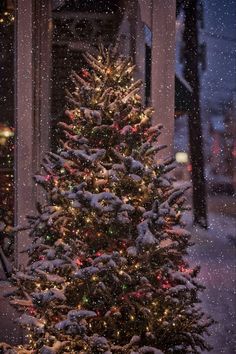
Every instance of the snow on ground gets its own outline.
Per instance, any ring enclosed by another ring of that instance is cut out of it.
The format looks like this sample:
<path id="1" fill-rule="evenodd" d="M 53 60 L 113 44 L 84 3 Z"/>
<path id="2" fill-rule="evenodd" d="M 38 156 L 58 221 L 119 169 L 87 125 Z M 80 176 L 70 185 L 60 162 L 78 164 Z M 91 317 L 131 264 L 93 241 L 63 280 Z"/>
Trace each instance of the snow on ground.
<path id="1" fill-rule="evenodd" d="M 191 265 L 199 264 L 201 267 L 199 278 L 206 288 L 201 297 L 204 308 L 218 323 L 210 328 L 211 335 L 209 339 L 210 344 L 215 348 L 212 351 L 213 354 L 236 354 L 236 218 L 227 215 L 216 213 L 209 213 L 209 230 L 204 230 L 199 227 L 189 227 L 192 233 L 192 239 L 195 244 L 189 251 L 189 256 Z M 186 218 L 186 222 L 190 225 L 190 213 Z"/>

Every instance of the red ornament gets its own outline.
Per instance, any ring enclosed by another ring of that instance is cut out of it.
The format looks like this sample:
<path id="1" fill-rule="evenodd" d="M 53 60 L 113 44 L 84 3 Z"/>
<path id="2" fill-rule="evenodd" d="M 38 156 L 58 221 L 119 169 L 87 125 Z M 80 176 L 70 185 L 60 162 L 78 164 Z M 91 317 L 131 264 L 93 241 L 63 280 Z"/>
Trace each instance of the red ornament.
<path id="1" fill-rule="evenodd" d="M 82 69 L 82 76 L 86 78 L 89 77 L 90 77 L 90 75 L 89 71 L 83 68 Z"/>
<path id="2" fill-rule="evenodd" d="M 70 174 L 74 174 L 76 171 L 77 173 L 76 169 L 71 168 L 69 164 L 67 163 L 65 163 L 64 166 L 65 170 Z"/>
<path id="3" fill-rule="evenodd" d="M 113 128 L 117 130 L 119 130 L 120 127 L 118 123 L 116 121 L 113 125 Z"/>
<path id="4" fill-rule="evenodd" d="M 168 289 L 171 288 L 171 284 L 167 281 L 164 281 L 162 285 L 163 290 L 164 289 Z"/>
<path id="5" fill-rule="evenodd" d="M 112 314 L 116 313 L 120 310 L 116 307 L 115 306 L 111 307 L 110 311 L 111 311 Z"/>
<path id="6" fill-rule="evenodd" d="M 57 316 L 53 316 L 52 319 L 54 322 L 57 322 L 61 319 Z"/>
<path id="7" fill-rule="evenodd" d="M 81 258 L 77 258 L 75 262 L 78 266 L 84 265 L 83 264 L 83 262 L 79 259 Z"/>
<path id="8" fill-rule="evenodd" d="M 144 292 L 140 291 L 135 291 L 137 292 L 132 292 L 130 295 L 135 298 L 138 299 L 142 298 L 145 294 Z"/>
<path id="9" fill-rule="evenodd" d="M 103 254 L 101 252 L 97 252 L 95 255 L 98 257 L 99 257 Z"/>
<path id="10" fill-rule="evenodd" d="M 33 307 L 29 307 L 28 309 L 28 313 L 33 316 L 36 315 L 37 312 L 35 308 Z"/>
<path id="11" fill-rule="evenodd" d="M 75 118 L 75 114 L 71 112 L 70 113 L 69 115 L 68 115 L 71 120 L 74 120 Z"/>
<path id="12" fill-rule="evenodd" d="M 74 120 L 75 119 L 75 115 L 73 111 L 66 110 L 65 113 L 70 120 Z"/>
<path id="13" fill-rule="evenodd" d="M 193 272 L 193 269 L 185 267 L 185 265 L 179 265 L 178 269 L 179 269 L 180 272 L 190 274 Z"/>

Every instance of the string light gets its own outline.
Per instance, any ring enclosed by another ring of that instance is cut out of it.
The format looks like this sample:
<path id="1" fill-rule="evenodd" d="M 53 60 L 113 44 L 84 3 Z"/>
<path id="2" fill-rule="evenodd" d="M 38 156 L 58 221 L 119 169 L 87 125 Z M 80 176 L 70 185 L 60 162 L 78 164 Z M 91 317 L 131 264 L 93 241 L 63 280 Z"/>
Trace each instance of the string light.
<path id="1" fill-rule="evenodd" d="M 5 25 L 7 26 L 12 24 L 14 22 L 15 18 L 14 14 L 11 10 L 11 12 L 7 11 L 4 11 L 1 15 L 0 20 L 0 24 Z"/>
<path id="2" fill-rule="evenodd" d="M 147 171 L 152 163 L 151 158 L 146 165 L 145 181 L 139 182 L 142 177 L 132 179 L 133 171 L 130 165 L 124 173 L 126 165 L 122 162 L 124 170 L 117 172 L 119 182 L 113 185 L 108 178 L 106 188 L 101 184 L 99 188 L 94 182 L 100 182 L 102 167 L 107 165 L 109 170 L 115 161 L 118 167 L 119 152 L 124 160 L 128 156 L 136 156 L 140 129 L 132 123 L 140 120 L 132 112 L 123 124 L 130 124 L 131 128 L 129 134 L 122 136 L 124 145 L 117 144 L 115 152 L 110 152 L 111 142 L 113 138 L 119 137 L 123 122 L 118 124 L 117 128 L 102 134 L 101 138 L 92 133 L 92 124 L 81 112 L 82 120 L 82 136 L 91 141 L 91 145 L 86 143 L 83 153 L 90 154 L 88 158 L 78 159 L 80 165 L 78 171 L 70 168 L 73 164 L 73 159 L 77 160 L 75 156 L 66 164 L 64 160 L 60 163 L 66 168 L 61 168 L 58 180 L 58 190 L 66 193 L 58 193 L 58 205 L 53 208 L 53 212 L 63 210 L 64 214 L 58 213 L 58 219 L 53 218 L 52 229 L 47 227 L 39 232 L 43 235 L 43 240 L 50 240 L 43 249 L 43 254 L 50 254 L 51 249 L 55 250 L 55 258 L 48 256 L 48 264 L 45 268 L 52 266 L 52 271 L 44 270 L 48 274 L 45 278 L 52 274 L 65 277 L 65 281 L 56 286 L 56 281 L 48 281 L 34 284 L 37 290 L 41 287 L 43 291 L 38 293 L 43 296 L 45 291 L 54 294 L 60 289 L 67 299 L 59 306 L 60 297 L 54 302 L 48 302 L 48 309 L 44 305 L 44 299 L 37 302 L 38 307 L 37 318 L 46 317 L 42 312 L 46 310 L 48 333 L 55 333 L 59 331 L 51 331 L 51 324 L 61 321 L 67 325 L 69 321 L 64 321 L 69 308 L 73 317 L 77 310 L 83 310 L 82 316 L 86 331 L 90 328 L 83 338 L 77 341 L 79 336 L 73 337 L 66 328 L 56 339 L 70 340 L 71 344 L 68 348 L 70 353 L 74 353 L 73 346 L 79 351 L 83 348 L 85 352 L 99 350 L 83 344 L 86 337 L 95 334 L 107 336 L 108 341 L 122 333 L 122 341 L 128 343 L 135 333 L 141 333 L 152 330 L 152 325 L 157 321 L 164 324 L 156 326 L 162 330 L 170 322 L 168 316 L 171 310 L 171 316 L 181 310 L 175 307 L 173 311 L 168 308 L 164 309 L 163 304 L 172 304 L 169 300 L 165 303 L 167 290 L 172 287 L 171 277 L 164 267 L 167 263 L 168 253 L 162 254 L 157 247 L 139 246 L 136 240 L 137 236 L 146 235 L 149 230 L 155 234 L 155 226 L 151 214 L 152 201 L 156 198 L 156 189 L 150 187 L 153 175 Z M 100 208 L 94 207 L 93 199 L 95 192 L 115 193 L 118 189 L 124 203 L 117 206 L 114 202 L 114 210 L 102 211 L 112 203 L 99 200 Z M 93 153 L 97 150 L 98 144 L 107 151 L 102 163 L 99 159 L 92 160 Z M 73 196 L 81 193 L 76 191 L 77 187 L 84 179 L 87 183 L 84 192 L 84 200 Z M 52 344 L 53 340 L 44 334 L 37 337 L 44 343 Z M 54 247 L 53 242 L 63 235 L 68 237 L 63 239 L 64 245 Z M 73 191 L 73 183 L 75 191 L 72 195 L 75 201 L 65 203 L 67 193 Z M 89 321 L 86 311 L 95 311 L 96 319 Z M 111 109 L 105 118 L 106 125 L 113 120 L 109 115 L 116 111 Z M 128 255 L 127 247 L 136 249 L 135 256 Z M 48 186 L 53 188 L 54 177 L 48 176 Z M 122 216 L 129 218 L 130 225 L 119 221 Z M 92 81 L 93 73 L 83 71 L 84 75 Z M 124 86 L 123 94 L 129 87 L 124 75 Z M 143 313 L 150 314 L 145 321 L 140 321 Z M 127 207 L 126 202 L 135 209 L 132 214 Z M 137 96 L 129 101 L 139 103 L 139 97 Z M 73 140 L 71 146 L 78 148 L 77 140 Z M 162 226 L 157 226 L 158 232 L 162 238 Z M 144 341 L 149 345 L 148 332 Z M 140 348 L 144 337 L 140 336 Z M 53 265 L 62 260 L 62 265 Z M 178 266 L 172 256 L 174 266 Z M 139 192 L 147 195 L 140 197 Z M 98 171 L 99 178 L 94 177 Z M 113 153 L 118 155 L 114 160 Z M 136 225 L 144 226 L 143 230 Z M 73 129 L 77 130 L 77 126 L 73 125 Z M 108 81 L 115 80 L 112 76 Z M 93 95 L 91 103 L 95 102 Z M 150 229 L 145 229 L 147 224 Z M 176 322 L 171 322 L 174 327 Z M 155 258 L 157 250 L 159 254 Z"/>

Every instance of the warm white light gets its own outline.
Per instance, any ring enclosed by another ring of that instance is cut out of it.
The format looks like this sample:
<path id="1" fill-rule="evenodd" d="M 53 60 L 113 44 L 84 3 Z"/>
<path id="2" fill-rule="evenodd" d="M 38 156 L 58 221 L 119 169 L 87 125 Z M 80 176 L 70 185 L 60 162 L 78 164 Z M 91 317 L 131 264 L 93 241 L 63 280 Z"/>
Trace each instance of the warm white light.
<path id="1" fill-rule="evenodd" d="M 8 138 L 14 135 L 14 132 L 8 127 L 4 126 L 0 126 L 0 145 L 5 145 L 7 141 Z"/>
<path id="2" fill-rule="evenodd" d="M 0 131 L 0 136 L 7 138 L 8 138 L 14 135 L 14 134 L 11 129 L 10 129 L 6 127 L 1 130 Z"/>
<path id="3" fill-rule="evenodd" d="M 185 152 L 177 152 L 175 156 L 177 162 L 180 163 L 185 164 L 183 163 L 188 163 L 188 154 Z"/>

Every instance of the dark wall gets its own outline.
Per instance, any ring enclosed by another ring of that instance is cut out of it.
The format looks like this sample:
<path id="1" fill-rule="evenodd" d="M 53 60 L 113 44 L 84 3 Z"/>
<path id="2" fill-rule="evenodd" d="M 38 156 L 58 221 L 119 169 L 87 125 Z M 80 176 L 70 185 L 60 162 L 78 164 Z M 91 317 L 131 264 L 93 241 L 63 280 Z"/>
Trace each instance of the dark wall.
<path id="1" fill-rule="evenodd" d="M 0 123 L 6 123 L 12 127 L 14 123 L 14 26 L 13 24 L 6 26 L 0 24 Z"/>

